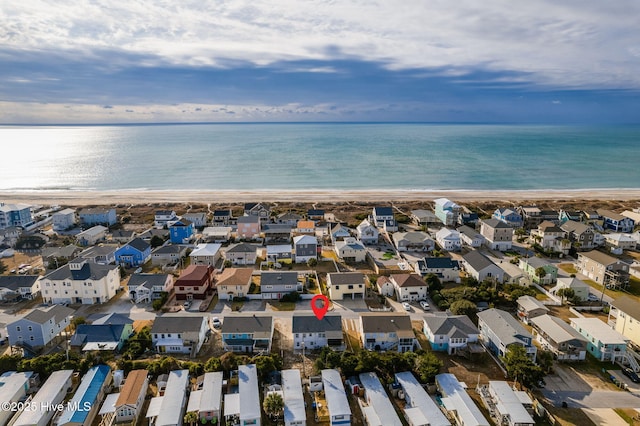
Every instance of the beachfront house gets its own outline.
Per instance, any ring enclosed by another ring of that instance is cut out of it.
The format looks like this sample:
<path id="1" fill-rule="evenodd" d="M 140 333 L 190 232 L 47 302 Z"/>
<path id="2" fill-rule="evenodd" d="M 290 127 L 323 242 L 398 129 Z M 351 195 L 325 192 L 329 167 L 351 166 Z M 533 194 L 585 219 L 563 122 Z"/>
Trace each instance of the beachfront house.
<path id="1" fill-rule="evenodd" d="M 308 209 L 306 215 L 306 216 L 308 220 L 312 220 L 316 222 L 323 221 L 325 218 L 325 210 L 323 209 Z"/>
<path id="2" fill-rule="evenodd" d="M 385 313 L 360 313 L 359 329 L 362 347 L 368 350 L 383 351 L 391 350 L 403 353 L 408 351 L 412 351 L 417 343 L 413 330 L 409 315 L 383 312 Z"/>
<path id="3" fill-rule="evenodd" d="M 106 209 L 108 208 L 86 208 L 80 210 L 78 213 L 79 222 L 84 228 L 95 226 L 95 225 L 112 226 L 117 223 L 116 208 Z"/>
<path id="4" fill-rule="evenodd" d="M 33 223 L 31 206 L 26 204 L 6 204 L 0 201 L 0 229 L 5 229 L 15 227 L 23 228 Z"/>
<path id="5" fill-rule="evenodd" d="M 587 339 L 568 324 L 560 318 L 546 314 L 531 319 L 530 322 L 533 328 L 533 336 L 543 349 L 552 351 L 557 359 L 561 361 L 579 361 L 585 359 L 587 350 Z"/>
<path id="6" fill-rule="evenodd" d="M 578 259 L 576 263 L 576 268 L 578 272 L 584 275 L 598 284 L 608 287 L 619 288 L 626 288 L 629 284 L 629 266 L 626 262 L 596 250 L 593 250 L 588 252 L 578 253 Z"/>
<path id="7" fill-rule="evenodd" d="M 272 316 L 254 315 L 241 315 L 227 316 L 222 325 L 222 340 L 225 351 L 245 353 L 270 353 L 274 327 Z"/>
<path id="8" fill-rule="evenodd" d="M 493 280 L 500 283 L 504 282 L 504 271 L 479 251 L 474 250 L 462 256 L 462 266 L 469 276 L 470 276 L 481 282 L 486 279 Z"/>
<path id="9" fill-rule="evenodd" d="M 132 267 L 137 267 L 141 266 L 151 258 L 151 248 L 150 244 L 139 238 L 135 238 L 115 251 L 115 258 L 117 263 L 122 266 L 131 268 Z"/>
<path id="10" fill-rule="evenodd" d="M 72 228 L 76 225 L 77 222 L 76 209 L 67 208 L 56 212 L 52 214 L 52 229 L 55 231 L 63 231 Z"/>
<path id="11" fill-rule="evenodd" d="M 303 349 L 308 350 L 321 349 L 326 346 L 339 351 L 344 350 L 345 346 L 342 323 L 342 316 L 334 314 L 327 314 L 320 321 L 315 315 L 305 314 L 294 314 L 292 320 L 293 349 L 297 351 Z"/>
<path id="12" fill-rule="evenodd" d="M 450 226 L 452 227 L 458 224 L 460 214 L 462 210 L 461 206 L 445 198 L 439 198 L 439 199 L 434 200 L 435 209 L 434 207 L 435 216 L 446 226 Z"/>
<path id="13" fill-rule="evenodd" d="M 510 346 L 517 345 L 524 348 L 528 357 L 535 361 L 537 349 L 533 342 L 532 335 L 509 313 L 499 309 L 491 308 L 477 314 L 478 318 L 478 328 L 480 332 L 480 336 L 486 346 L 491 352 L 499 357 L 504 357 Z"/>
<path id="14" fill-rule="evenodd" d="M 503 221 L 493 218 L 480 221 L 480 233 L 486 240 L 485 244 L 492 250 L 505 251 L 510 250 L 512 247 L 513 231 L 514 233 L 513 227 Z"/>
<path id="15" fill-rule="evenodd" d="M 461 239 L 460 234 L 458 231 L 446 228 L 441 228 L 436 234 L 436 240 L 441 248 L 447 251 L 459 251 L 461 248 Z"/>
<path id="16" fill-rule="evenodd" d="M 107 234 L 108 228 L 101 225 L 97 225 L 79 233 L 75 236 L 77 244 L 83 247 L 91 246 L 97 244 L 98 242 L 105 241 Z"/>
<path id="17" fill-rule="evenodd" d="M 204 342 L 208 331 L 210 330 L 207 317 L 197 316 L 185 316 L 164 315 L 156 317 L 151 329 L 152 345 L 157 352 L 163 354 L 172 353 L 183 354 L 187 354 L 191 357 L 196 356 Z"/>
<path id="18" fill-rule="evenodd" d="M 379 239 L 379 233 L 378 229 L 365 219 L 357 226 L 356 231 L 358 240 L 364 244 L 377 244 Z"/>
<path id="19" fill-rule="evenodd" d="M 411 210 L 411 215 L 410 216 L 414 224 L 420 226 L 424 226 L 426 227 L 430 225 L 440 224 L 442 222 L 436 217 L 435 213 L 429 210 L 421 209 Z"/>
<path id="20" fill-rule="evenodd" d="M 176 244 L 188 244 L 193 237 L 194 233 L 194 226 L 192 222 L 188 220 L 183 218 L 173 222 L 168 226 L 170 234 L 170 239 L 171 243 Z"/>
<path id="21" fill-rule="evenodd" d="M 103 265 L 90 262 L 85 259 L 78 258 L 42 277 L 41 285 L 43 303 L 66 303 L 99 304 L 110 300 L 120 288 L 120 277 L 119 268 L 114 265 Z"/>
<path id="22" fill-rule="evenodd" d="M 233 218 L 232 209 L 219 209 L 213 211 L 212 225 L 215 227 L 226 227 L 232 224 L 236 220 L 232 220 Z"/>
<path id="23" fill-rule="evenodd" d="M 186 213 L 181 217 L 192 222 L 195 228 L 201 229 L 206 226 L 207 222 L 207 213 L 203 212 L 189 212 L 191 213 Z"/>
<path id="24" fill-rule="evenodd" d="M 171 210 L 156 210 L 154 217 L 154 226 L 157 228 L 161 228 L 168 227 L 172 223 L 179 219 L 175 211 Z"/>
<path id="25" fill-rule="evenodd" d="M 383 230 L 387 232 L 395 232 L 398 230 L 398 226 L 394 216 L 392 207 L 387 207 L 377 206 L 372 209 L 372 219 L 373 223 L 379 230 Z"/>
<path id="26" fill-rule="evenodd" d="M 523 220 L 521 215 L 516 211 L 510 208 L 498 208 L 493 212 L 492 218 L 499 220 L 514 228 L 521 228 L 523 225 Z"/>
<path id="27" fill-rule="evenodd" d="M 344 272 L 340 273 L 331 273 L 327 274 L 327 286 L 330 300 L 342 300 L 350 297 L 351 299 L 360 298 L 364 299 L 366 288 L 366 276 L 360 272 Z"/>
<path id="28" fill-rule="evenodd" d="M 633 232 L 634 226 L 634 220 L 629 217 L 624 216 L 620 214 L 604 209 L 598 209 L 597 212 L 602 220 L 602 225 L 604 229 L 611 230 L 615 232 L 624 233 L 628 233 Z"/>

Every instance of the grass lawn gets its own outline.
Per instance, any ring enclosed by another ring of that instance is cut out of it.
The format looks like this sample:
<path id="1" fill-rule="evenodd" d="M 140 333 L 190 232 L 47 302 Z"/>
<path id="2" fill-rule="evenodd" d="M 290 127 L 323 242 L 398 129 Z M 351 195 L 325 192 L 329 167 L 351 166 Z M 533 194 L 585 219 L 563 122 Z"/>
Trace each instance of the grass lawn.
<path id="1" fill-rule="evenodd" d="M 558 424 L 562 426 L 573 426 L 577 425 L 586 426 L 595 426 L 594 422 L 579 408 L 565 408 L 550 406 L 544 405 L 549 411 L 556 419 Z"/>
<path id="2" fill-rule="evenodd" d="M 293 302 L 270 302 L 270 304 L 274 310 L 279 311 L 292 311 L 295 309 L 295 305 L 297 305 Z"/>
<path id="3" fill-rule="evenodd" d="M 231 304 L 231 310 L 234 311 L 238 311 L 243 307 L 244 303 L 244 301 L 237 301 L 233 300 Z"/>
<path id="4" fill-rule="evenodd" d="M 629 285 L 625 291 L 610 289 L 605 289 L 605 294 L 615 299 L 626 295 L 640 303 L 640 279 L 634 277 L 630 277 Z M 591 280 L 587 279 L 583 281 L 592 287 L 597 290 L 597 293 L 602 292 L 603 287 L 599 284 Z"/>
<path id="5" fill-rule="evenodd" d="M 390 252 L 386 252 L 382 255 L 382 259 L 385 260 L 390 260 L 394 258 L 394 253 Z"/>
<path id="6" fill-rule="evenodd" d="M 575 268 L 574 264 L 570 263 L 562 263 L 558 265 L 558 269 L 559 268 L 566 272 L 570 274 L 576 274 L 577 272 L 576 268 Z"/>

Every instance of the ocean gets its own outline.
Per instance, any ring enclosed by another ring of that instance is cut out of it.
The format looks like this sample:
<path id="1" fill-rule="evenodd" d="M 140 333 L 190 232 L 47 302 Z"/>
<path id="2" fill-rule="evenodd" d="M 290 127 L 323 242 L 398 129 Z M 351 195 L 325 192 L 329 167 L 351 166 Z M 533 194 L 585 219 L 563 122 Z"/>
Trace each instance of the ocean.
<path id="1" fill-rule="evenodd" d="M 0 146 L 2 150 L 2 164 L 0 170 L 0 190 L 177 190 L 181 189 L 204 190 L 301 190 L 324 189 L 359 190 L 507 190 L 640 188 L 640 126 L 457 125 L 417 124 L 316 124 L 275 124 L 186 124 L 164 125 L 44 126 L 0 126 Z"/>

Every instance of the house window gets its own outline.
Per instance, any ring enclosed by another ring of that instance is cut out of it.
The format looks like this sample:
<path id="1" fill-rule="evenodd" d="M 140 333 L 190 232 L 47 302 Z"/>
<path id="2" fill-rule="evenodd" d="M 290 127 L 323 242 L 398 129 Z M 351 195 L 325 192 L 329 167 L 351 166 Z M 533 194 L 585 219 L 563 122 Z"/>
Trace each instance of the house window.
<path id="1" fill-rule="evenodd" d="M 20 332 L 21 331 L 21 327 L 19 326 L 17 326 L 16 329 L 17 332 Z"/>
<path id="2" fill-rule="evenodd" d="M 34 337 L 32 334 L 30 337 L 30 341 L 34 341 Z"/>
<path id="3" fill-rule="evenodd" d="M 33 331 L 33 327 L 32 326 L 28 326 L 28 331 Z"/>

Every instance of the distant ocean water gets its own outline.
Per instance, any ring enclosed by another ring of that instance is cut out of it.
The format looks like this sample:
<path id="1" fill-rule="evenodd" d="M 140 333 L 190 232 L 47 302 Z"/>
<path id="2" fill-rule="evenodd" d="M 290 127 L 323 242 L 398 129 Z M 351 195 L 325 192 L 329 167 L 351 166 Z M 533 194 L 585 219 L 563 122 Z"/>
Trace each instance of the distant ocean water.
<path id="1" fill-rule="evenodd" d="M 341 124 L 222 124 L 17 127 L 12 126 L 0 127 L 0 145 L 3 153 L 0 168 L 0 190 L 129 190 L 146 188 L 156 190 L 225 190 L 332 189 L 355 190 L 381 189 L 428 190 L 502 190 L 640 188 L 640 126 L 547 126 L 511 125 L 362 124 Z"/>

